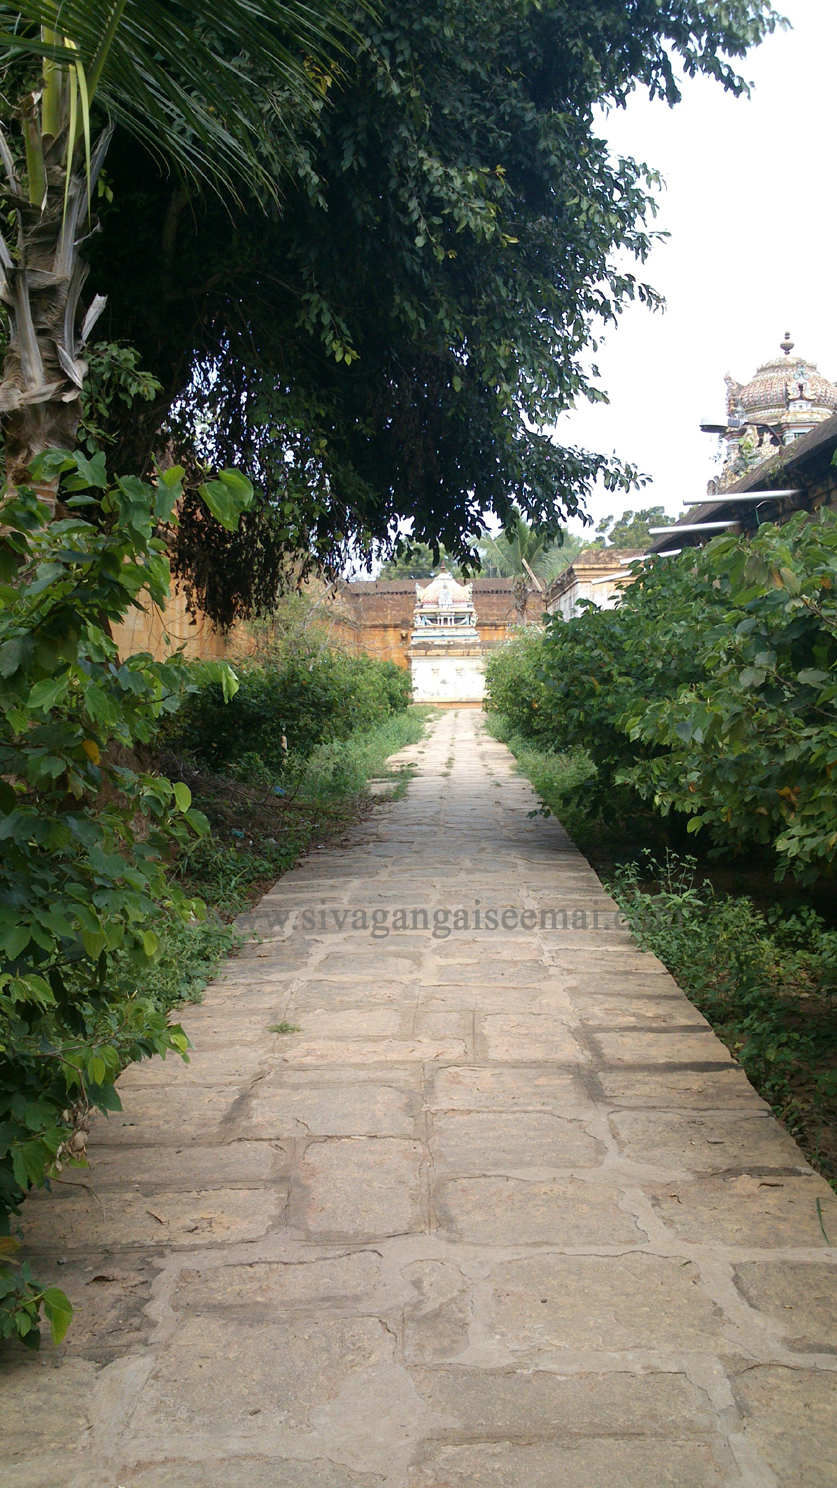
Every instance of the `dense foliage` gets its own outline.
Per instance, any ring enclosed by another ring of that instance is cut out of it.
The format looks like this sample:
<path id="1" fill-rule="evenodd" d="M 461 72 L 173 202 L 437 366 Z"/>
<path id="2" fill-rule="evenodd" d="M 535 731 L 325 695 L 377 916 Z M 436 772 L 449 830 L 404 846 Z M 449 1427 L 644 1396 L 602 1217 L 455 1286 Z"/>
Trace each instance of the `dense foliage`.
<path id="1" fill-rule="evenodd" d="M 760 0 L 738 0 L 721 7 L 703 0 L 555 0 L 531 6 L 506 0 L 407 0 L 354 12 L 356 32 L 342 76 L 324 78 L 325 98 L 316 120 L 283 137 L 283 203 L 279 214 L 242 213 L 231 224 L 219 202 L 195 200 L 127 138 L 115 139 L 108 162 L 114 197 L 94 259 L 94 280 L 109 297 L 108 334 L 134 343 L 164 390 L 143 418 L 123 428 L 123 468 L 140 470 L 166 416 L 215 463 L 245 467 L 262 495 L 237 536 L 223 534 L 189 497 L 181 518 L 175 562 L 211 615 L 222 623 L 272 602 L 286 563 L 301 552 L 327 563 L 391 538 L 399 518 L 412 517 L 414 537 L 461 555 L 486 510 L 507 525 L 514 511 L 551 526 L 577 508 L 598 475 L 615 488 L 629 479 L 614 460 L 560 445 L 540 430 L 581 397 L 602 398 L 587 359 L 592 337 L 633 299 L 658 300 L 624 265 L 648 250 L 649 174 L 640 163 L 612 158 L 595 125 L 596 107 L 622 103 L 635 86 L 676 101 L 675 68 L 710 74 L 735 92 L 743 86 L 730 63 L 774 27 L 774 13 Z"/>
<path id="2" fill-rule="evenodd" d="M 33 467 L 33 480 L 61 478 L 59 517 L 29 486 L 5 494 L 0 545 L 0 1074 L 0 1235 L 29 1187 L 47 1182 L 56 1161 L 78 1150 L 73 1114 L 119 1108 L 113 1082 L 125 1063 L 155 1053 L 184 1052 L 186 1039 L 154 998 L 139 991 L 137 978 L 158 959 L 160 916 L 194 917 L 202 909 L 167 879 L 166 861 L 206 824 L 192 808 L 188 789 L 143 769 L 135 753 L 192 683 L 179 655 L 160 663 L 143 653 L 120 660 L 109 630 L 137 602 L 162 605 L 168 593 L 168 562 L 158 528 L 172 522 L 183 471 L 171 468 L 152 486 L 126 477 L 109 486 L 103 458 L 53 451 Z M 34 1282 L 5 1274 L 0 1328 L 38 1344 L 36 1289 Z M 232 525 L 251 493 L 247 482 L 233 471 L 204 487 L 204 496 L 218 516 Z M 235 678 L 216 663 L 216 678 L 231 691 Z"/>
<path id="3" fill-rule="evenodd" d="M 226 701 L 220 682 L 209 679 L 188 698 L 172 727 L 171 742 L 201 765 L 214 770 L 250 775 L 261 767 L 276 776 L 297 770 L 319 745 L 347 739 L 349 735 L 365 732 L 408 706 L 411 696 L 410 673 L 392 663 L 350 653 L 342 648 L 322 643 L 314 634 L 280 649 L 262 663 L 237 666 L 239 686 L 233 699 Z"/>
<path id="4" fill-rule="evenodd" d="M 674 813 L 692 831 L 707 828 L 716 847 L 738 849 L 755 842 L 775 850 L 780 875 L 790 869 L 803 880 L 829 870 L 837 855 L 837 787 L 832 777 L 837 763 L 837 600 L 837 514 L 827 511 L 813 517 L 801 513 L 784 527 L 765 525 L 751 541 L 725 534 L 702 550 L 659 561 L 641 572 L 615 611 L 589 607 L 573 621 L 554 620 L 543 635 L 523 636 L 488 662 L 490 700 L 517 733 L 556 749 L 585 748 L 598 773 L 588 789 L 602 810 L 618 815 L 647 800 L 663 814 Z"/>
<path id="5" fill-rule="evenodd" d="M 644 551 L 654 541 L 648 529 L 665 525 L 674 519 L 668 517 L 662 505 L 636 510 L 626 510 L 618 518 L 610 515 L 598 523 L 596 528 L 597 544 L 606 545 L 611 547 Z"/>

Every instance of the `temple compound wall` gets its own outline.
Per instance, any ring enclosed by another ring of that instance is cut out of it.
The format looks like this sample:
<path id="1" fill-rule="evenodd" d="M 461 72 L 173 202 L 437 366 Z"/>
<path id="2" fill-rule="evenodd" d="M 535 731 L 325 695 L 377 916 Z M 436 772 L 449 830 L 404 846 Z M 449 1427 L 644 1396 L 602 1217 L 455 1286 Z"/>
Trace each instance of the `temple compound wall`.
<path id="1" fill-rule="evenodd" d="M 373 656 L 392 661 L 404 668 L 411 668 L 410 647 L 416 608 L 416 586 L 427 587 L 429 580 L 398 580 L 345 581 L 336 587 L 334 636 L 345 644 Z M 524 588 L 513 580 L 494 578 L 477 578 L 470 582 L 481 646 L 484 652 L 503 644 L 513 627 L 540 622 L 544 611 L 544 597 L 531 588 Z"/>

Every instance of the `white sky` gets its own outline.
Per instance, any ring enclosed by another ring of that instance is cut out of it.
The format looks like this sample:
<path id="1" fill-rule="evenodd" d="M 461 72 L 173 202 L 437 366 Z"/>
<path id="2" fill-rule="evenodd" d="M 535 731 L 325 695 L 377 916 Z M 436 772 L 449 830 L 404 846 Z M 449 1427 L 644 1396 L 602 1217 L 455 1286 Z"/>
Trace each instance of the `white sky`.
<path id="1" fill-rule="evenodd" d="M 636 271 L 666 297 L 664 315 L 632 306 L 603 342 L 595 359 L 610 405 L 583 405 L 562 420 L 557 432 L 561 440 L 619 456 L 653 477 L 653 484 L 629 497 L 598 492 L 588 507 L 594 519 L 630 507 L 661 504 L 674 516 L 684 499 L 701 497 L 716 466 L 717 439 L 699 432 L 699 421 L 725 417 L 725 372 L 744 382 L 774 353 L 788 328 L 798 353 L 837 380 L 837 302 L 833 267 L 837 237 L 834 110 L 837 7 L 833 0 L 775 0 L 794 28 L 772 36 L 738 67 L 754 85 L 751 98 L 734 99 L 708 79 L 685 81 L 682 102 L 673 109 L 638 96 L 606 120 L 603 130 L 616 152 L 643 160 L 661 172 L 666 182 L 655 226 L 671 234 Z"/>

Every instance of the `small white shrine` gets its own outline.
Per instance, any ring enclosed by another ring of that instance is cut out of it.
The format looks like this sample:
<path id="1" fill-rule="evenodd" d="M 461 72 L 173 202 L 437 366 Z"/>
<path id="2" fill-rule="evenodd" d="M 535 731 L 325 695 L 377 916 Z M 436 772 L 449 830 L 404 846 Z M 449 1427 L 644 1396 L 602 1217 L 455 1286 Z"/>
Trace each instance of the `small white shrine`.
<path id="1" fill-rule="evenodd" d="M 426 587 L 416 584 L 416 603 L 409 650 L 414 701 L 429 703 L 457 703 L 482 701 L 484 691 L 483 652 L 472 595 L 472 584 L 461 584 L 443 569 Z"/>

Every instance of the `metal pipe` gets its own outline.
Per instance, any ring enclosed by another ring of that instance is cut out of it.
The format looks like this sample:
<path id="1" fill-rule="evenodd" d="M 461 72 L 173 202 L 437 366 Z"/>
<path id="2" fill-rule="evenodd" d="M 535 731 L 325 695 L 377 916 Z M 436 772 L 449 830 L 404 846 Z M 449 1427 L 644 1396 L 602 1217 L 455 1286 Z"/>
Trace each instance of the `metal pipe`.
<path id="1" fill-rule="evenodd" d="M 738 524 L 738 518 L 732 518 L 722 521 L 713 521 L 690 524 L 679 524 L 662 527 L 648 527 L 649 535 L 665 535 L 695 531 L 724 529 Z"/>

